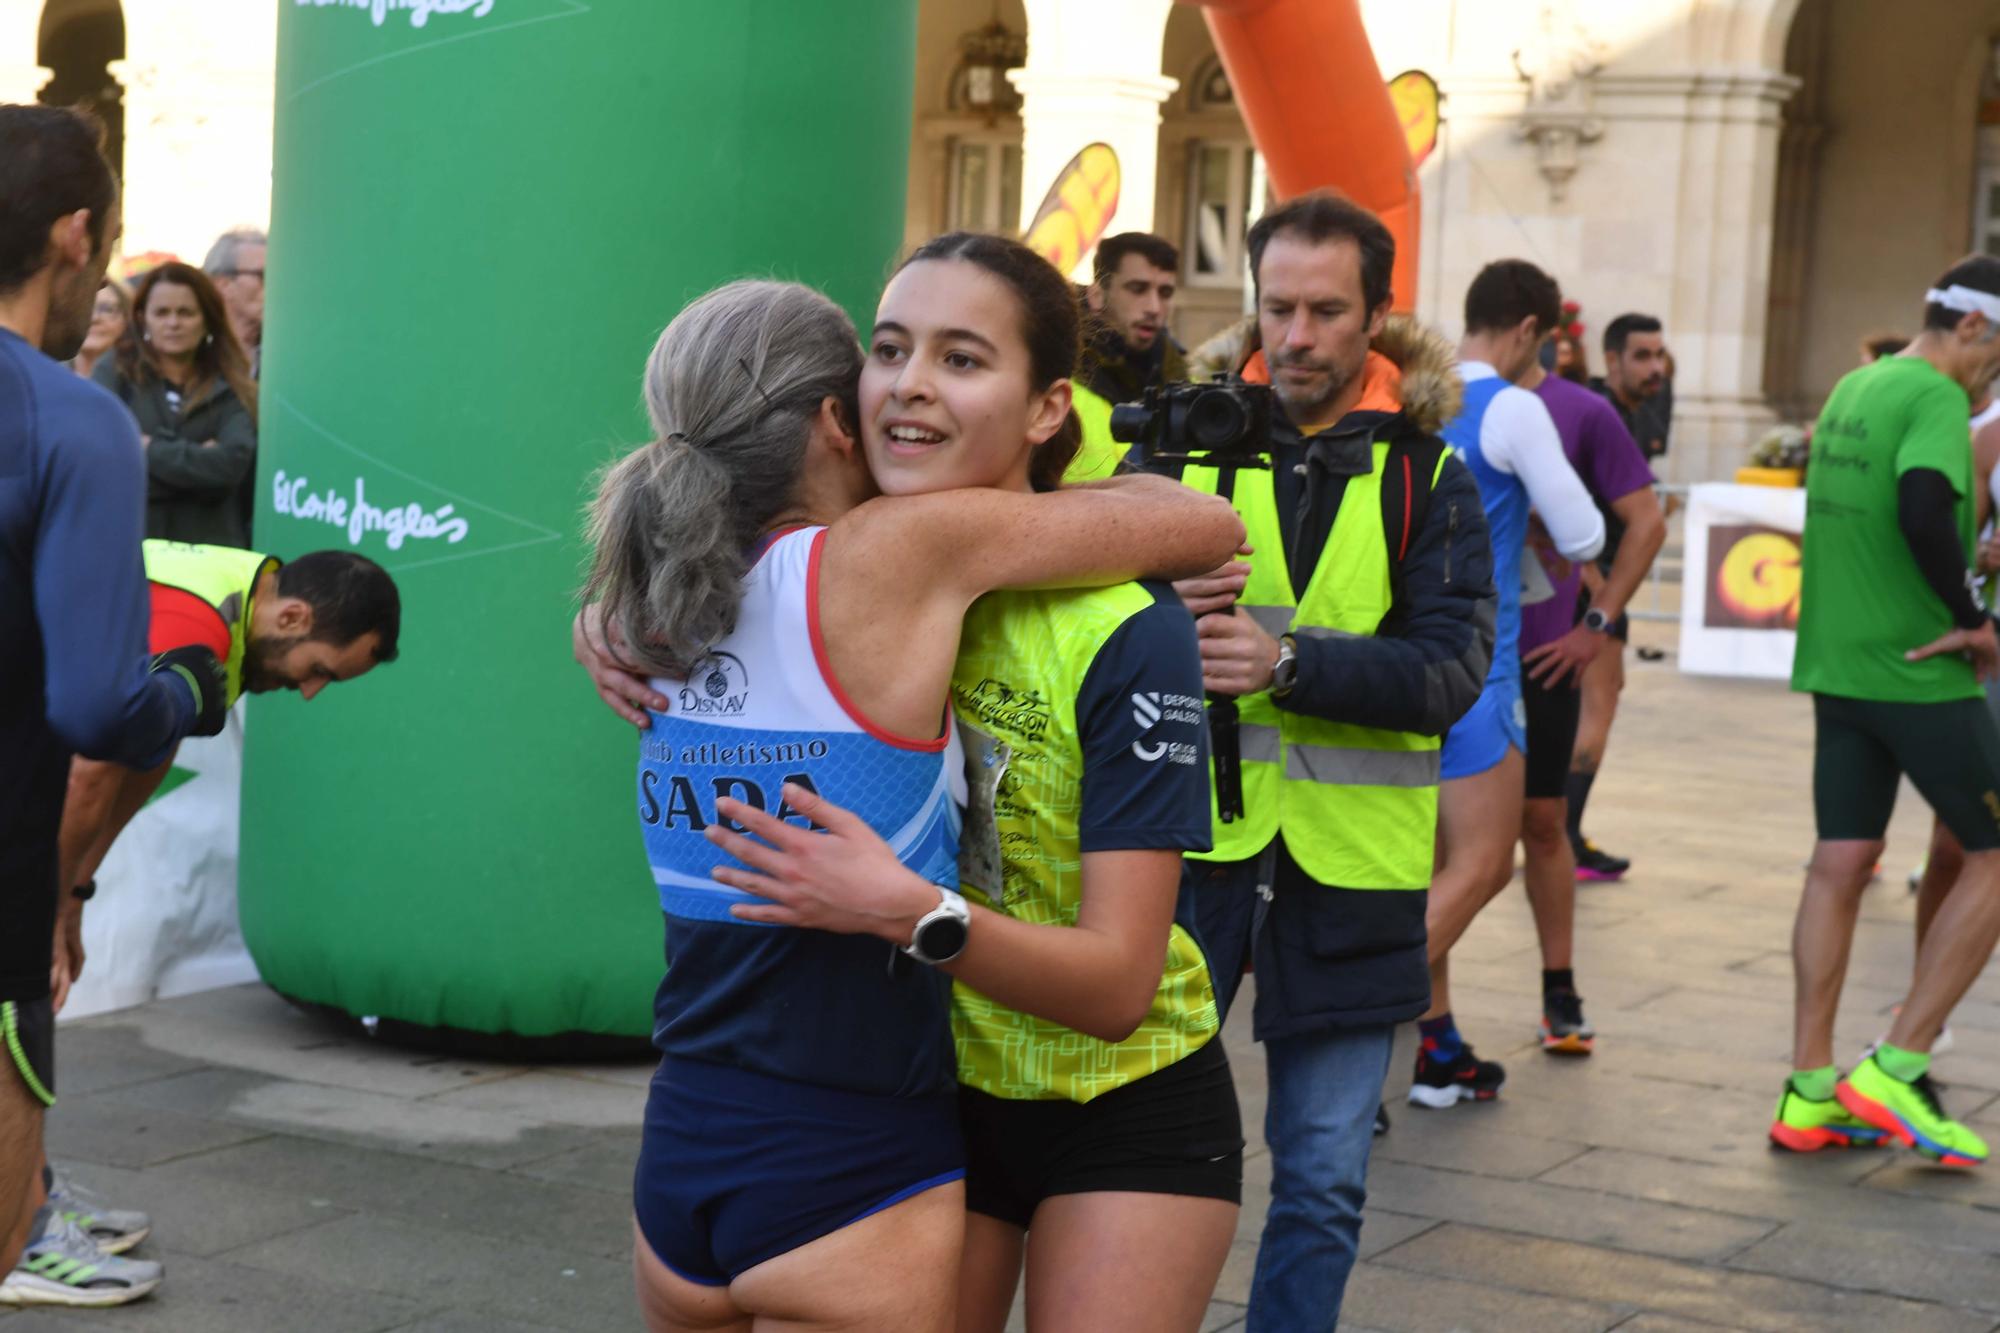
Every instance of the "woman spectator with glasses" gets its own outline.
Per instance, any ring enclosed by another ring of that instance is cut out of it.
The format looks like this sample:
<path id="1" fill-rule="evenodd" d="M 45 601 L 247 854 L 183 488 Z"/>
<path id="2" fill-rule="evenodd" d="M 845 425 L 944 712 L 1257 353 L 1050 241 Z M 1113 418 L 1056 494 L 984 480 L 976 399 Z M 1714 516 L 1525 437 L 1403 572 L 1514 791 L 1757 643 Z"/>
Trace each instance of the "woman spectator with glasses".
<path id="1" fill-rule="evenodd" d="M 135 294 L 137 333 L 97 365 L 91 377 L 118 396 L 135 416 L 146 448 L 148 480 L 147 537 L 248 548 L 256 447 L 256 388 L 244 353 L 228 321 L 220 294 L 202 270 L 170 261 L 145 273 Z"/>

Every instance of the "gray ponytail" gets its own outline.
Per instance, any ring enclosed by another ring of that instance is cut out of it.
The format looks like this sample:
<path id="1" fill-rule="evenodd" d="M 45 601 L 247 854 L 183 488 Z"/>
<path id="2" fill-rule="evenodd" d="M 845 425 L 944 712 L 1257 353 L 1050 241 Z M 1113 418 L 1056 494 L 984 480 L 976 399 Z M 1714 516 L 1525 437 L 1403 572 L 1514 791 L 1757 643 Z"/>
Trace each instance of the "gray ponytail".
<path id="1" fill-rule="evenodd" d="M 687 305 L 660 336 L 647 365 L 643 393 L 657 439 L 605 470 L 589 512 L 589 536 L 595 552 L 583 596 L 602 605 L 606 623 L 621 635 L 631 661 L 652 673 L 677 678 L 734 628 L 748 556 L 759 534 L 797 495 L 812 421 L 827 397 L 837 398 L 855 423 L 862 352 L 847 315 L 826 297 L 802 285 L 771 281 L 736 281 Z"/>

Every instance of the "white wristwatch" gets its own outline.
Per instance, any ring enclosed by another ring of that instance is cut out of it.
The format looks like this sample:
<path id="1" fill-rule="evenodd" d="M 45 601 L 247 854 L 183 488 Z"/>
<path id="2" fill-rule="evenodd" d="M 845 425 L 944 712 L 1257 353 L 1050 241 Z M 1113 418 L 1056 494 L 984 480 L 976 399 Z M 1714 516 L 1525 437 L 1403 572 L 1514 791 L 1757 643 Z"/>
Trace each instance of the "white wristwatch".
<path id="1" fill-rule="evenodd" d="M 954 890 L 939 885 L 940 903 L 917 921 L 909 944 L 901 947 L 904 953 L 921 962 L 935 966 L 953 961 L 963 952 L 969 936 L 970 910 L 965 898 Z"/>

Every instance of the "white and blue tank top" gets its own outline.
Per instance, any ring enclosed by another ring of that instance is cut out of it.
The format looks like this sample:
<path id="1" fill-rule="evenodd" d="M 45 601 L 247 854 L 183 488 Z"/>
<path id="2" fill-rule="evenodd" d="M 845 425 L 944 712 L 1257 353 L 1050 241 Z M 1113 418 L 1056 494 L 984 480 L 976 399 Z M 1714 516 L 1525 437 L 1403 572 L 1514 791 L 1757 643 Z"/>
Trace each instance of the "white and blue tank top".
<path id="1" fill-rule="evenodd" d="M 760 900 L 712 880 L 710 870 L 732 860 L 703 835 L 727 796 L 809 828 L 782 800 L 788 781 L 854 812 L 890 844 L 904 864 L 937 884 L 956 887 L 965 777 L 955 729 L 943 723 L 935 739 L 900 738 L 876 726 L 848 699 L 830 669 L 817 617 L 818 575 L 825 528 L 790 529 L 766 540 L 744 582 L 736 629 L 680 679 L 655 678 L 651 685 L 672 702 L 641 737 L 636 794 L 641 831 L 665 918 L 667 973 L 656 997 L 655 1045 L 669 1056 L 732 1065 L 797 1081 L 883 1095 L 925 1095 L 956 1086 L 949 1024 L 949 978 L 878 938 L 745 922 L 729 914 L 730 905 Z"/>
<path id="2" fill-rule="evenodd" d="M 1476 480 L 1489 526 L 1497 599 L 1496 631 L 1487 685 L 1518 677 L 1522 586 L 1518 576 L 1527 533 L 1530 501 L 1525 485 L 1517 476 L 1496 469 L 1485 457 L 1480 438 L 1487 411 L 1501 393 L 1515 386 L 1496 374 L 1466 380 L 1461 411 L 1440 433 L 1466 464 Z"/>

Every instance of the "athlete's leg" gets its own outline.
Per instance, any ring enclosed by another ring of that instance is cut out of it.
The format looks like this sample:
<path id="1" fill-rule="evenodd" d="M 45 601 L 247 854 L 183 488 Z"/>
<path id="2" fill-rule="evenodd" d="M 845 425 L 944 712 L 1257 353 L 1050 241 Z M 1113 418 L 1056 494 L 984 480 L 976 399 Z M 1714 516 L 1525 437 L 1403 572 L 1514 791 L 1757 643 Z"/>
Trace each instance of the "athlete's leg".
<path id="1" fill-rule="evenodd" d="M 736 1307 L 752 1313 L 758 1333 L 834 1333 L 835 1329 L 888 1333 L 950 1333 L 964 1236 L 964 1186 L 959 1180 L 932 1188 L 747 1270 L 732 1281 L 727 1294 Z"/>
<path id="2" fill-rule="evenodd" d="M 1533 913 L 1544 970 L 1568 969 L 1573 966 L 1574 917 L 1576 894 L 1575 861 L 1566 830 L 1566 798 L 1535 798 L 1524 801 L 1520 836 L 1525 854 L 1524 884 Z"/>
<path id="3" fill-rule="evenodd" d="M 1795 990 L 1794 1071 L 1820 1070 L 1833 1064 L 1833 1029 L 1861 899 L 1880 853 L 1903 770 L 1883 731 L 1879 705 L 1815 694 L 1813 793 L 1817 840 L 1804 885 L 1793 934 Z"/>
<path id="4" fill-rule="evenodd" d="M 1025 1230 L 1010 1223 L 975 1211 L 966 1213 L 964 1249 L 960 1268 L 955 1333 L 1003 1333 L 1021 1277 L 1025 1245 Z"/>
<path id="5" fill-rule="evenodd" d="M 1027 1326 L 1036 1333 L 1093 1333 L 1108 1329 L 1143 1329 L 1160 1333 L 1194 1333 L 1199 1328 L 1234 1236 L 1239 1205 L 1218 1199 L 1135 1192 L 1092 1192 L 1052 1196 L 1037 1208 L 1027 1243 Z"/>
<path id="6" fill-rule="evenodd" d="M 1818 1069 L 1834 1063 L 1833 1040 L 1835 1016 L 1847 966 L 1861 899 L 1883 847 L 1882 840 L 1847 839 L 1817 842 L 1810 864 L 1794 928 L 1795 1007 L 1794 1070 Z"/>
<path id="7" fill-rule="evenodd" d="M 1597 657 L 1583 672 L 1581 708 L 1570 766 L 1571 778 L 1566 826 L 1573 841 L 1582 842 L 1581 826 L 1591 787 L 1601 766 L 1624 683 L 1624 641 L 1615 635 L 1607 635 L 1599 648 Z"/>
<path id="8" fill-rule="evenodd" d="M 1438 827 L 1442 864 L 1433 881 L 1426 908 L 1429 956 L 1435 968 L 1480 910 L 1512 877 L 1514 845 L 1522 819 L 1523 756 L 1510 745 L 1499 763 L 1481 773 L 1446 781 L 1440 785 Z M 1434 992 L 1431 1014 L 1443 1013 L 1449 1006 Z"/>
<path id="9" fill-rule="evenodd" d="M 726 1286 L 711 1286 L 693 1282 L 673 1272 L 657 1256 L 647 1242 L 635 1218 L 633 1258 L 638 1303 L 646 1328 L 652 1333 L 748 1333 L 752 1328 L 751 1317 L 735 1305 Z"/>
<path id="10" fill-rule="evenodd" d="M 1893 1046 L 1912 1051 L 1928 1051 L 1954 1006 L 1983 971 L 2000 939 L 2000 850 L 1968 851 L 1959 881 L 1939 907 L 1917 962 L 1915 983 L 1892 1027 L 1888 1039 Z"/>
<path id="11" fill-rule="evenodd" d="M 12 1056 L 0 1050 L 0 1276 L 13 1269 L 28 1238 L 29 1228 L 41 1200 L 40 1175 L 44 1102 L 32 1093 L 15 1068 Z"/>
<path id="12" fill-rule="evenodd" d="M 1934 817 L 1932 835 L 1917 893 L 1915 920 L 1915 957 L 1920 957 L 1930 927 L 1943 903 L 1962 873 L 1966 861 L 1964 849 L 1942 820 Z"/>

